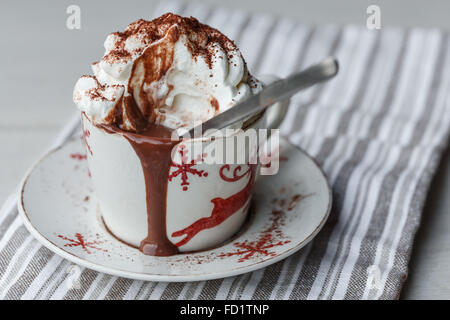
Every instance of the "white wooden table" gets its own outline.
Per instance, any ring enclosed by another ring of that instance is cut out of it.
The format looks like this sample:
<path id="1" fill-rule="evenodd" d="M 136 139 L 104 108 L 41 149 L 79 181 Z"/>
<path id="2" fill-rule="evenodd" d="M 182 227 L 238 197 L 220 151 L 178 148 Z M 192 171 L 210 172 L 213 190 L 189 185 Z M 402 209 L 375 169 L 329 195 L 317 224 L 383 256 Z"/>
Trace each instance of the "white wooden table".
<path id="1" fill-rule="evenodd" d="M 0 111 L 0 144 L 1 148 L 0 167 L 0 204 L 14 190 L 30 165 L 35 162 L 50 143 L 65 122 L 76 111 L 72 101 L 72 91 L 75 81 L 81 74 L 90 73 L 89 64 L 99 58 L 103 53 L 102 43 L 109 32 L 124 28 L 129 22 L 141 17 L 146 18 L 146 12 L 151 13 L 156 1 L 143 0 L 135 1 L 133 6 L 108 1 L 106 6 L 97 1 L 75 1 L 81 8 L 81 30 L 68 30 L 65 24 L 67 16 L 66 9 L 73 1 L 35 1 L 0 2 L 0 26 L 2 43 L 0 53 L 0 86 L 1 90 Z M 450 196 L 450 152 L 446 153 L 437 176 L 433 182 L 424 212 L 423 223 L 416 240 L 409 277 L 402 295 L 403 299 L 450 299 Z M 289 16 L 307 23 L 365 23 L 367 6 L 375 2 L 382 8 L 382 25 L 392 24 L 407 26 L 434 26 L 450 29 L 449 11 L 450 3 L 444 0 L 426 1 L 427 10 L 423 10 L 424 2 L 402 0 L 397 2 L 355 0 L 338 2 L 330 0 L 315 1 L 265 0 L 233 0 L 225 2 L 228 6 Z M 202 1 L 221 4 L 219 0 Z"/>

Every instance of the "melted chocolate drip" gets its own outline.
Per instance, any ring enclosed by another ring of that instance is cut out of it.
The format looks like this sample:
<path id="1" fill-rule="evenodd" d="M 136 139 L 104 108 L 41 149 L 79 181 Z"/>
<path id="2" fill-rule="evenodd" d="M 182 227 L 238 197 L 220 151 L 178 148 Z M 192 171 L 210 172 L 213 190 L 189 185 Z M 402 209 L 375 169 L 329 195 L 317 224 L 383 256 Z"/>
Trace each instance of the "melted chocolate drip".
<path id="1" fill-rule="evenodd" d="M 151 125 L 140 133 L 134 133 L 121 130 L 114 126 L 102 126 L 108 131 L 120 134 L 127 139 L 140 159 L 145 179 L 146 191 L 147 218 L 148 230 L 147 237 L 140 244 L 139 250 L 147 255 L 158 256 L 170 256 L 178 253 L 178 249 L 175 245 L 171 243 L 167 237 L 166 224 L 167 193 L 169 172 L 171 164 L 171 154 L 173 147 L 180 141 L 176 141 L 170 139 L 172 131 L 164 126 L 156 125 Z"/>

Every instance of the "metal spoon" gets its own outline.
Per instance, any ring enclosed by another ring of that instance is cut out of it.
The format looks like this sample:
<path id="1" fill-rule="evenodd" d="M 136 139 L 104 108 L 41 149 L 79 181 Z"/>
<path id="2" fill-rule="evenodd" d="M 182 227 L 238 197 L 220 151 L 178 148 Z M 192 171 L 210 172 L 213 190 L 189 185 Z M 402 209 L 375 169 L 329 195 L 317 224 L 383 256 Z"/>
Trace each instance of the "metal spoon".
<path id="1" fill-rule="evenodd" d="M 287 78 L 278 80 L 267 86 L 257 94 L 225 111 L 203 123 L 191 129 L 185 134 L 179 137 L 197 137 L 209 129 L 214 129 L 219 130 L 259 112 L 276 102 L 283 100 L 290 97 L 299 91 L 334 77 L 338 72 L 338 61 L 333 57 L 328 57 L 321 62 L 302 71 L 293 74 Z"/>

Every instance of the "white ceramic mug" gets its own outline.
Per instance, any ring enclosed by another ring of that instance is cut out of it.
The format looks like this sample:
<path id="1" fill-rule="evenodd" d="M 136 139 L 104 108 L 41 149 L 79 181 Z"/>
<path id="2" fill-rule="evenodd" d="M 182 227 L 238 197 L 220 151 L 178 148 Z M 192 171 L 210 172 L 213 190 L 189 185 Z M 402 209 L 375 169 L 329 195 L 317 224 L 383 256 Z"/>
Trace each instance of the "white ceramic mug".
<path id="1" fill-rule="evenodd" d="M 199 162 L 191 166 L 192 172 L 186 170 L 184 177 L 182 170 L 178 166 L 183 149 L 177 148 L 170 172 L 167 191 L 166 224 L 166 232 L 168 240 L 177 246 L 180 252 L 197 251 L 213 247 L 227 240 L 239 231 L 246 218 L 251 199 L 256 172 L 247 164 L 210 164 Z M 148 230 L 147 221 L 146 189 L 143 171 L 140 160 L 128 140 L 121 135 L 108 132 L 102 128 L 94 125 L 84 114 L 82 120 L 90 173 L 93 181 L 94 190 L 104 222 L 111 233 L 119 239 L 138 248 L 141 241 L 147 237 Z M 267 112 L 262 112 L 248 128 L 259 129 L 268 129 L 277 128 L 283 119 L 288 106 L 288 100 L 272 106 Z M 211 223 L 199 231 L 194 232 L 188 228 L 201 222 L 204 227 L 217 213 L 218 209 L 228 202 L 234 212 L 228 212 L 224 220 L 217 224 Z M 219 140 L 202 139 L 194 141 L 205 145 L 213 143 L 227 143 Z M 187 148 L 193 148 L 194 143 Z"/>

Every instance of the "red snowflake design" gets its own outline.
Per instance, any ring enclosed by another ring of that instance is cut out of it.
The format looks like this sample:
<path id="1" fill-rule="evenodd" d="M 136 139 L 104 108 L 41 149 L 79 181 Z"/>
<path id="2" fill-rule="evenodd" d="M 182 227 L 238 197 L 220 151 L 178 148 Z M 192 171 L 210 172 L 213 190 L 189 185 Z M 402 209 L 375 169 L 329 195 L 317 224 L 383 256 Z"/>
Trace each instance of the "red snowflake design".
<path id="1" fill-rule="evenodd" d="M 310 195 L 303 196 L 299 194 L 297 194 L 287 199 L 279 199 L 275 198 L 272 202 L 274 206 L 272 209 L 272 214 L 270 219 L 271 223 L 267 228 L 260 232 L 259 237 L 254 241 L 245 240 L 245 241 L 232 243 L 237 250 L 220 254 L 219 257 L 222 258 L 234 256 L 241 256 L 236 262 L 243 262 L 256 255 L 258 256 L 273 257 L 277 255 L 277 254 L 269 249 L 279 246 L 281 246 L 291 242 L 290 240 L 286 240 L 286 236 L 282 232 L 281 226 L 285 225 L 286 212 L 293 210 L 299 201 Z"/>
<path id="2" fill-rule="evenodd" d="M 179 175 L 181 176 L 181 185 L 183 191 L 187 191 L 190 183 L 188 181 L 188 174 L 196 175 L 200 177 L 207 177 L 209 173 L 204 170 L 198 170 L 193 167 L 199 163 L 202 162 L 205 155 L 199 156 L 196 160 L 192 160 L 188 163 L 187 156 L 188 151 L 184 145 L 182 145 L 177 149 L 181 157 L 181 163 L 176 163 L 172 161 L 171 167 L 177 168 L 169 175 L 168 180 L 170 181 Z"/>
<path id="3" fill-rule="evenodd" d="M 256 241 L 250 241 L 246 240 L 242 242 L 238 242 L 234 243 L 234 246 L 241 250 L 238 250 L 233 252 L 225 253 L 218 256 L 221 257 L 228 257 L 232 256 L 243 255 L 242 257 L 238 259 L 238 262 L 243 262 L 249 259 L 256 254 L 271 257 L 276 256 L 276 253 L 268 250 L 269 249 L 277 246 L 281 246 L 290 242 L 290 240 L 280 241 L 274 243 L 273 235 L 269 233 L 260 236 L 260 238 Z"/>
<path id="4" fill-rule="evenodd" d="M 102 241 L 96 241 L 86 242 L 83 237 L 80 233 L 75 233 L 76 240 L 60 235 L 57 236 L 62 239 L 67 241 L 69 242 L 64 245 L 66 247 L 73 247 L 80 246 L 83 250 L 89 254 L 91 254 L 91 252 L 88 248 L 94 249 L 106 252 L 108 251 L 106 250 L 98 247 L 94 245 L 97 245 L 103 243 Z"/>

